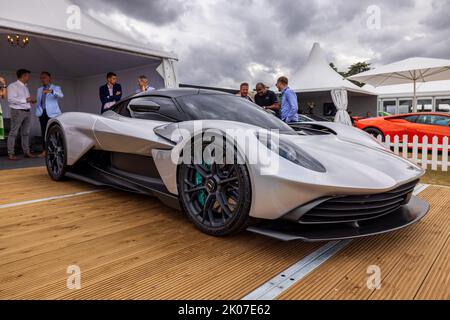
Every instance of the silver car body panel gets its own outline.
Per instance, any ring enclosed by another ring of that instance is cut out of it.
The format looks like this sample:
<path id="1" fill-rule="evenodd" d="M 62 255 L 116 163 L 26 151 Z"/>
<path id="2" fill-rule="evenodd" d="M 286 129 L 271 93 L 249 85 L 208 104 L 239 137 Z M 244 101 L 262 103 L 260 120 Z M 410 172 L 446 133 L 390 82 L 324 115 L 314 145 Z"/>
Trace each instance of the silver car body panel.
<path id="1" fill-rule="evenodd" d="M 282 139 L 288 139 L 299 146 L 322 164 L 326 169 L 325 173 L 312 171 L 280 157 L 278 169 L 270 174 L 264 174 L 264 166 L 260 163 L 247 163 L 252 185 L 252 201 L 250 216 L 270 220 L 279 219 L 294 209 L 320 198 L 341 195 L 360 195 L 386 192 L 406 183 L 419 179 L 424 173 L 421 168 L 387 150 L 365 133 L 354 128 L 341 126 L 333 123 L 320 123 L 337 133 L 337 135 L 280 135 Z M 174 195 L 178 194 L 176 177 L 177 167 L 176 161 L 182 149 L 191 140 L 183 138 L 183 132 L 187 131 L 196 134 L 195 128 L 201 126 L 202 130 L 213 129 L 226 133 L 231 129 L 239 130 L 252 145 L 260 143 L 254 134 L 258 128 L 244 123 L 215 120 L 191 121 L 174 124 L 158 121 L 134 119 L 121 116 L 113 112 L 107 112 L 103 116 L 84 113 L 66 113 L 50 121 L 49 126 L 57 123 L 63 128 L 67 147 L 67 163 L 70 167 L 75 164 L 91 149 L 125 153 L 153 157 L 155 164 L 168 191 Z M 236 146 L 241 156 L 248 160 L 250 155 L 246 153 L 245 139 L 238 139 Z"/>

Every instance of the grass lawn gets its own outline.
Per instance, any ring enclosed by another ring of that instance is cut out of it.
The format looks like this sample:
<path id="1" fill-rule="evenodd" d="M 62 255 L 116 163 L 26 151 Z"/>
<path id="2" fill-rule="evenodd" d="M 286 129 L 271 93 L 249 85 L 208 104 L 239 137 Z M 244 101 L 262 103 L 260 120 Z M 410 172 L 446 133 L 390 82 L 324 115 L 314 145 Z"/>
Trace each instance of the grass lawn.
<path id="1" fill-rule="evenodd" d="M 450 187 L 450 171 L 445 172 L 441 171 L 433 171 L 431 169 L 427 170 L 426 174 L 421 180 L 422 183 L 429 184 L 448 186 Z"/>
<path id="2" fill-rule="evenodd" d="M 445 172 L 441 170 L 441 166 L 438 166 L 439 170 L 437 171 L 432 171 L 431 169 L 431 165 L 430 165 L 427 170 L 426 174 L 421 180 L 422 183 L 429 184 L 437 185 L 448 186 L 450 187 L 450 171 Z M 420 150 L 418 153 L 418 159 L 422 159 L 422 153 Z M 438 161 L 442 161 L 442 155 L 438 153 Z M 410 151 L 408 154 L 408 158 L 412 160 L 412 154 Z M 429 152 L 428 155 L 428 159 L 431 159 L 431 152 Z M 401 151 L 399 155 L 402 155 Z"/>

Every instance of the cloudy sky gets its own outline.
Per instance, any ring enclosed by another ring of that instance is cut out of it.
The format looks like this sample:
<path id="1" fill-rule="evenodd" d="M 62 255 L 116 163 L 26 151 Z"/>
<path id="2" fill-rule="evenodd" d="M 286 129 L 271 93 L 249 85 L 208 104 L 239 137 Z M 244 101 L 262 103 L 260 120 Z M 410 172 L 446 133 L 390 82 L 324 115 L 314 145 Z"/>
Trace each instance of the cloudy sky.
<path id="1" fill-rule="evenodd" d="M 254 84 L 261 80 L 272 86 L 276 77 L 282 74 L 289 76 L 296 72 L 305 60 L 314 42 L 319 42 L 325 50 L 329 61 L 333 61 L 342 70 L 355 62 L 369 60 L 374 66 L 414 56 L 419 56 L 450 59 L 450 1 L 444 0 L 245 0 L 238 1 L 222 0 L 95 0 L 89 1 L 75 0 L 82 8 L 103 21 L 155 47 L 177 53 L 180 60 L 178 64 L 179 76 L 182 83 L 228 87 L 234 87 L 243 80 Z"/>

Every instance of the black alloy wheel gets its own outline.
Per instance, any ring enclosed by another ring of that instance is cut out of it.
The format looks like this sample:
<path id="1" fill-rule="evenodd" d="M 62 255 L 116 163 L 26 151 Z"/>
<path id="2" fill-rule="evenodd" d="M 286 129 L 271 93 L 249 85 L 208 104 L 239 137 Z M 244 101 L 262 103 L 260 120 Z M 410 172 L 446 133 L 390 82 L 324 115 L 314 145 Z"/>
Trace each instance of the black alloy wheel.
<path id="1" fill-rule="evenodd" d="M 53 125 L 48 131 L 46 137 L 46 165 L 48 173 L 53 180 L 57 181 L 61 181 L 65 176 L 67 168 L 66 161 L 67 163 L 67 153 L 65 139 L 63 132 L 59 125 Z"/>
<path id="2" fill-rule="evenodd" d="M 382 141 L 385 141 L 385 137 L 382 131 L 376 128 L 367 128 L 363 130 L 365 131 L 365 132 L 371 135 L 377 139 L 381 136 Z"/>
<path id="3" fill-rule="evenodd" d="M 235 233 L 242 230 L 247 226 L 250 219 L 249 214 L 251 203 L 251 187 L 249 175 L 245 165 L 237 164 L 236 156 L 234 163 L 228 164 L 222 164 L 214 163 L 208 164 L 204 162 L 200 164 L 181 164 L 178 171 L 178 187 L 181 206 L 193 223 L 202 231 L 208 234 L 216 236 L 223 236 Z M 190 163 L 195 163 L 193 156 Z"/>

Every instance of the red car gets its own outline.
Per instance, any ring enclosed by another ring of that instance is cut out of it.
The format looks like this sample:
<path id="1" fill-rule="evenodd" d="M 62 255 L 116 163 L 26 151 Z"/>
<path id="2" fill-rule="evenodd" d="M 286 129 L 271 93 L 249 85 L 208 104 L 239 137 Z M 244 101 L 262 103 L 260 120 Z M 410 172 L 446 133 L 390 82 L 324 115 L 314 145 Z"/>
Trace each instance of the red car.
<path id="1" fill-rule="evenodd" d="M 439 145 L 443 142 L 444 137 L 450 137 L 450 114 L 442 113 L 414 113 L 410 114 L 406 114 L 383 117 L 365 119 L 356 121 L 356 126 L 370 134 L 378 137 L 380 134 L 383 138 L 386 136 L 391 136 L 391 142 L 397 134 L 402 142 L 404 134 L 408 136 L 408 141 L 412 142 L 414 136 L 418 136 L 421 143 L 423 136 L 428 136 L 428 140 L 431 144 L 431 139 L 436 135 L 439 139 Z"/>

